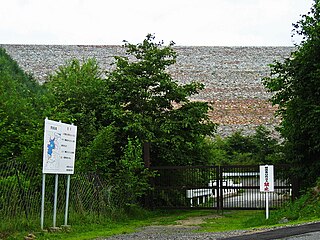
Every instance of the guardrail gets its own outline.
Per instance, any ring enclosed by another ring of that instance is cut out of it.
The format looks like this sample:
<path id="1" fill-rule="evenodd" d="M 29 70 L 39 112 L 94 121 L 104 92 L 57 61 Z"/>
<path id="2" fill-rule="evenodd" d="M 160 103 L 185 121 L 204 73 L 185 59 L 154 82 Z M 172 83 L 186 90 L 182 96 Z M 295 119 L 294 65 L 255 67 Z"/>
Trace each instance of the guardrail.
<path id="1" fill-rule="evenodd" d="M 218 197 L 218 193 L 217 182 L 216 180 L 210 180 L 208 184 L 208 188 L 194 189 L 190 189 L 186 190 L 186 197 L 191 200 L 190 201 L 190 206 L 193 207 L 194 205 L 194 200 L 196 200 L 196 204 L 200 206 L 200 199 L 202 199 L 201 203 L 204 203 L 210 200 Z M 236 188 L 238 187 L 242 187 L 242 183 L 236 184 L 234 184 L 232 180 L 224 180 L 226 181 L 222 181 L 222 186 L 225 187 L 235 187 L 233 188 L 222 188 L 222 193 L 223 197 L 232 196 L 238 193 L 239 189 Z"/>

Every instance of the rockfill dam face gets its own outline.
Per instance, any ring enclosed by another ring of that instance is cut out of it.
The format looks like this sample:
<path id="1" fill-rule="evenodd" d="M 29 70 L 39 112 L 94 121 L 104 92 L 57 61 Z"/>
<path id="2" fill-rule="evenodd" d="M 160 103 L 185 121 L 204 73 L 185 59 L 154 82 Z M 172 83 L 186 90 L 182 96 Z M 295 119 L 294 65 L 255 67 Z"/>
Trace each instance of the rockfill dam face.
<path id="1" fill-rule="evenodd" d="M 256 126 L 263 125 L 271 129 L 279 122 L 274 116 L 275 107 L 271 106 L 269 101 L 270 95 L 263 86 L 262 79 L 270 74 L 270 70 L 269 65 L 275 61 L 282 61 L 286 58 L 290 57 L 290 53 L 295 49 L 292 47 L 187 47 L 178 46 L 174 48 L 178 55 L 176 64 L 172 65 L 168 70 L 174 80 L 182 84 L 188 83 L 192 81 L 197 81 L 205 84 L 205 89 L 197 95 L 192 97 L 192 100 L 203 101 L 208 101 L 213 103 L 214 110 L 209 113 L 211 119 L 219 125 L 217 133 L 222 136 L 226 136 L 231 134 L 236 131 L 241 130 L 245 134 L 252 134 Z M 114 56 L 122 56 L 126 53 L 124 47 L 107 45 L 99 46 L 71 45 L 6 45 L 2 44 L 0 47 L 4 48 L 11 57 L 27 72 L 32 74 L 39 82 L 43 82 L 47 80 L 47 76 L 55 71 L 59 66 L 63 65 L 69 60 L 75 58 L 81 60 L 91 58 L 96 58 L 102 69 L 108 70 L 113 69 L 111 65 L 114 61 Z"/>

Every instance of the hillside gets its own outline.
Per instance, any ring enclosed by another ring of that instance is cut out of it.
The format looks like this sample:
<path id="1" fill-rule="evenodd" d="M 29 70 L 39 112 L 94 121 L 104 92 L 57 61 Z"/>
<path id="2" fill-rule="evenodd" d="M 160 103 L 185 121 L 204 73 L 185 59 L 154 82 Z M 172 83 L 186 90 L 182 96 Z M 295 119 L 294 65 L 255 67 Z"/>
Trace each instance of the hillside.
<path id="1" fill-rule="evenodd" d="M 261 79 L 269 73 L 268 65 L 275 60 L 281 60 L 289 56 L 291 51 L 295 49 L 291 47 L 175 47 L 178 54 L 177 63 L 169 69 L 174 79 L 181 83 L 186 83 L 192 81 L 199 81 L 205 84 L 206 88 L 198 96 L 194 96 L 194 100 L 204 100 L 214 102 L 214 111 L 210 113 L 211 118 L 216 122 L 220 124 L 218 131 L 220 135 L 228 135 L 237 130 L 242 130 L 246 133 L 250 133 L 254 127 L 261 124 L 271 128 L 278 122 L 273 115 L 275 108 L 271 106 L 268 101 L 269 95 L 261 84 Z M 46 76 L 68 60 L 74 58 L 83 59 L 95 57 L 105 70 L 111 69 L 111 65 L 114 56 L 125 54 L 123 48 L 119 46 L 88 46 L 34 45 L 1 45 L 11 56 L 26 71 L 31 73 L 41 82 L 46 81 Z"/>

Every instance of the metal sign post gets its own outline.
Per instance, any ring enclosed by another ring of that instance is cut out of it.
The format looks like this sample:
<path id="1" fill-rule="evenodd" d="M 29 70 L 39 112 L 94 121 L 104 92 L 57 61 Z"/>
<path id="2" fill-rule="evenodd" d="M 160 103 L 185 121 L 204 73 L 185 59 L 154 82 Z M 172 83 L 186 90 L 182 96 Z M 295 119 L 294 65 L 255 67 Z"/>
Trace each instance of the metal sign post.
<path id="1" fill-rule="evenodd" d="M 70 175 L 68 175 L 67 178 L 67 182 L 66 195 L 66 199 L 65 214 L 65 218 L 64 225 L 67 226 L 68 214 L 69 197 L 70 185 Z"/>
<path id="2" fill-rule="evenodd" d="M 41 209 L 41 229 L 43 229 L 44 223 L 44 208 L 45 192 L 45 174 L 43 174 L 42 183 L 42 194 Z"/>
<path id="3" fill-rule="evenodd" d="M 269 192 L 274 192 L 274 166 L 272 165 L 263 165 L 265 166 L 260 166 L 260 192 L 265 192 L 266 206 L 266 219 L 270 218 L 269 217 Z"/>
<path id="4" fill-rule="evenodd" d="M 76 145 L 77 127 L 72 124 L 72 125 L 60 122 L 53 121 L 46 118 L 45 120 L 44 139 L 43 162 L 43 172 L 41 212 L 41 229 L 43 229 L 44 218 L 45 198 L 45 174 L 55 174 L 54 206 L 53 213 L 53 227 L 56 228 L 57 199 L 58 195 L 58 182 L 59 174 L 64 174 L 68 175 L 67 182 L 66 196 L 66 200 L 65 219 L 64 224 L 67 225 L 68 211 L 69 198 L 70 184 L 70 174 L 74 174 L 74 169 L 75 155 Z"/>
<path id="5" fill-rule="evenodd" d="M 269 192 L 266 192 L 265 196 L 266 200 L 265 198 L 266 204 L 266 219 L 269 219 Z"/>
<path id="6" fill-rule="evenodd" d="M 58 188 L 58 176 L 60 175 L 56 174 L 55 177 L 55 184 L 54 197 L 54 201 L 53 216 L 53 226 L 55 229 L 56 225 L 56 220 L 57 204 Z"/>

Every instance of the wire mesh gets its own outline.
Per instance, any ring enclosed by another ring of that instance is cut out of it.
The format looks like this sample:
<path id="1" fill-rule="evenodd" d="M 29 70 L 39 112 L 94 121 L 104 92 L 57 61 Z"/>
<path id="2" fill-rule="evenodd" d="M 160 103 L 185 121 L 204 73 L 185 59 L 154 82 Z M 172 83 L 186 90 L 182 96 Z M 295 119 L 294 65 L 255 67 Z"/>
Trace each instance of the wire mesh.
<path id="1" fill-rule="evenodd" d="M 0 215 L 2 220 L 9 219 L 28 219 L 40 216 L 42 193 L 42 173 L 41 169 L 32 168 L 22 163 L 18 163 L 14 161 L 0 164 Z M 77 173 L 71 175 L 69 205 L 69 212 L 102 214 L 107 212 L 111 206 L 110 198 L 112 190 L 110 183 L 96 174 L 90 174 Z M 51 218 L 53 214 L 54 188 L 55 184 L 55 175 L 51 174 L 46 174 L 45 187 L 45 214 L 47 218 Z M 67 175 L 59 175 L 59 179 L 57 205 L 57 212 L 63 214 L 65 210 Z"/>

